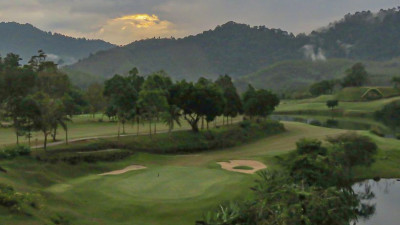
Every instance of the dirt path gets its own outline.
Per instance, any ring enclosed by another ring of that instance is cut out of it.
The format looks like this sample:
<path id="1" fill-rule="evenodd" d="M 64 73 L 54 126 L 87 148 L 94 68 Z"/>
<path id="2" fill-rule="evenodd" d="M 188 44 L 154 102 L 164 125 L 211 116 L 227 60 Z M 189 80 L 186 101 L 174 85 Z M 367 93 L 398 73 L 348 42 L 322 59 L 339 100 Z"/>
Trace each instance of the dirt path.
<path id="1" fill-rule="evenodd" d="M 218 162 L 219 166 L 220 164 L 223 170 L 224 169 L 230 171 L 244 173 L 249 174 L 253 174 L 260 170 L 267 168 L 268 167 L 264 164 L 260 162 L 251 160 L 231 160 L 228 162 Z M 238 166 L 242 166 L 254 168 L 252 170 L 242 169 L 235 169 L 235 167 L 240 167 Z"/>
<path id="2" fill-rule="evenodd" d="M 98 174 L 102 176 L 107 175 L 118 175 L 123 174 L 130 171 L 146 169 L 147 167 L 139 165 L 133 165 L 129 166 L 123 169 L 119 170 L 117 170 L 101 174 Z"/>

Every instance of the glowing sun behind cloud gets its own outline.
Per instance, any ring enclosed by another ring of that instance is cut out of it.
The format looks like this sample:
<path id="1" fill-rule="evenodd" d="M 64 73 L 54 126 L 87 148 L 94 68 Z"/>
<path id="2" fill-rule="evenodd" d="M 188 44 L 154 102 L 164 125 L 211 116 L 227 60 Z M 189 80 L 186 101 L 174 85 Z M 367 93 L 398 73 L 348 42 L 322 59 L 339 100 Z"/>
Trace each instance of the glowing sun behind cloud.
<path id="1" fill-rule="evenodd" d="M 156 37 L 167 37 L 174 36 L 178 34 L 177 30 L 174 28 L 174 24 L 166 20 L 161 20 L 158 16 L 154 15 L 142 14 L 134 14 L 132 15 L 126 15 L 121 17 L 115 18 L 108 20 L 106 24 L 102 26 L 98 33 L 95 35 L 99 38 L 109 41 L 113 43 L 122 45 L 127 44 L 135 40 Z"/>

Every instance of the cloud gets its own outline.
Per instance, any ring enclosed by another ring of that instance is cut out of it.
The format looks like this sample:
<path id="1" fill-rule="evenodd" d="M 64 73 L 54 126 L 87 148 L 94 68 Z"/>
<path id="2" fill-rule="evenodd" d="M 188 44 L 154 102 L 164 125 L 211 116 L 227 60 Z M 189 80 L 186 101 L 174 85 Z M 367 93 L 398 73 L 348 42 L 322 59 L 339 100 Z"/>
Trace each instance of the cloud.
<path id="1" fill-rule="evenodd" d="M 134 14 L 132 15 L 127 15 L 120 17 L 108 20 L 93 36 L 99 38 L 107 40 L 121 45 L 130 43 L 132 40 L 136 40 L 148 38 L 153 37 L 168 37 L 178 35 L 179 31 L 175 28 L 174 24 L 166 20 L 160 20 L 158 16 L 154 15 L 142 14 Z"/>
<path id="2" fill-rule="evenodd" d="M 326 61 L 326 56 L 324 55 L 324 51 L 320 48 L 317 49 L 317 51 L 315 51 L 315 46 L 313 45 L 304 45 L 302 49 L 305 57 L 313 61 Z"/>

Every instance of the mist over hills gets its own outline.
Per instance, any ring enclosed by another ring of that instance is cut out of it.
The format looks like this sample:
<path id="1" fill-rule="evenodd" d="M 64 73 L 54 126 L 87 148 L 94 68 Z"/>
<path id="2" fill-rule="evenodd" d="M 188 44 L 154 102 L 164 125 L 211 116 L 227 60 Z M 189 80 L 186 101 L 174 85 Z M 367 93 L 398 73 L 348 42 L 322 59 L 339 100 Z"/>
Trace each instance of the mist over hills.
<path id="1" fill-rule="evenodd" d="M 74 63 L 83 58 L 102 50 L 107 50 L 115 46 L 102 40 L 89 40 L 82 38 L 77 39 L 56 33 L 46 32 L 39 29 L 30 24 L 21 24 L 13 22 L 2 22 L 0 25 L 0 52 L 3 57 L 8 53 L 12 52 L 20 55 L 25 63 L 29 60 L 31 56 L 37 54 L 37 51 L 41 49 L 47 53 L 50 60 L 52 60 L 61 65 L 65 65 Z"/>

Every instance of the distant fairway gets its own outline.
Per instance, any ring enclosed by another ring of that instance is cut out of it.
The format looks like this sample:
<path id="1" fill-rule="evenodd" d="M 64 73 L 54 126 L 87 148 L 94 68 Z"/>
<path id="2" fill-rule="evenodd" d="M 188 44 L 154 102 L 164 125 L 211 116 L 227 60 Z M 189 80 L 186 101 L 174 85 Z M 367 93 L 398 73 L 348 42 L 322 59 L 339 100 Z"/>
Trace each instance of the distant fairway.
<path id="1" fill-rule="evenodd" d="M 319 97 L 310 99 L 296 100 L 283 100 L 276 110 L 276 113 L 285 113 L 289 112 L 296 113 L 304 113 L 302 114 L 310 113 L 314 113 L 329 114 L 331 110 L 326 106 L 327 100 L 335 99 L 335 96 L 331 95 L 324 95 Z M 380 110 L 384 106 L 394 101 L 399 101 L 400 97 L 395 97 L 391 98 L 386 98 L 378 100 L 371 101 L 351 102 L 344 102 L 340 101 L 339 106 L 335 108 L 335 111 L 342 111 L 344 114 L 358 116 L 363 115 L 367 115 L 371 116 L 374 111 Z"/>
<path id="2" fill-rule="evenodd" d="M 63 163 L 53 164 L 46 164 L 40 163 L 33 159 L 21 159 L 20 163 L 9 161 L 2 162 L 2 166 L 10 172 L 6 174 L 0 173 L 0 182 L 12 184 L 21 191 L 39 192 L 46 197 L 45 206 L 39 213 L 39 218 L 47 218 L 52 215 L 61 215 L 70 220 L 71 224 L 87 225 L 91 224 L 110 225 L 180 225 L 193 224 L 196 220 L 201 219 L 204 213 L 227 201 L 246 198 L 251 196 L 250 186 L 254 185 L 254 179 L 258 176 L 228 171 L 221 169 L 217 162 L 225 162 L 229 160 L 255 160 L 263 163 L 270 169 L 279 169 L 275 157 L 295 149 L 295 143 L 302 137 L 324 139 L 330 135 L 335 135 L 346 132 L 345 130 L 332 129 L 291 122 L 284 122 L 287 132 L 229 149 L 205 152 L 187 155 L 157 155 L 145 153 L 138 153 L 119 162 L 105 163 L 69 165 Z M 383 150 L 379 155 L 378 162 L 374 165 L 373 170 L 362 171 L 363 175 L 373 176 L 378 173 L 390 176 L 400 176 L 400 169 L 396 169 L 395 165 L 399 163 L 398 158 L 385 159 L 386 154 L 397 154 L 396 146 L 400 146 L 400 141 L 384 139 L 372 136 Z M 20 225 L 25 224 L 43 224 L 42 220 L 34 220 L 21 216 L 8 217 L 0 210 L 0 224 Z M 100 176 L 99 174 L 125 168 L 130 165 L 142 165 L 148 168 L 141 170 L 131 171 L 118 175 Z M 360 132 L 364 134 L 371 135 L 366 132 Z"/>

